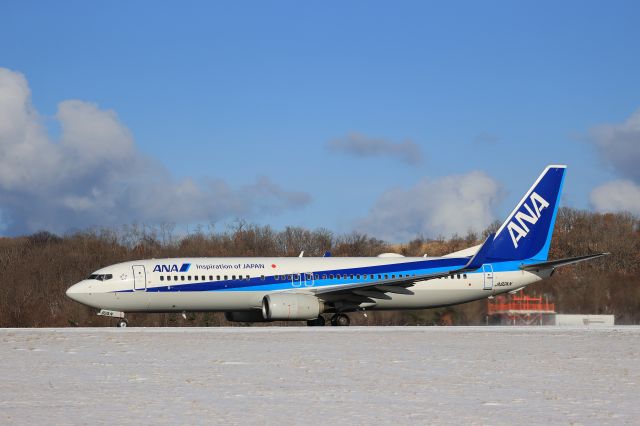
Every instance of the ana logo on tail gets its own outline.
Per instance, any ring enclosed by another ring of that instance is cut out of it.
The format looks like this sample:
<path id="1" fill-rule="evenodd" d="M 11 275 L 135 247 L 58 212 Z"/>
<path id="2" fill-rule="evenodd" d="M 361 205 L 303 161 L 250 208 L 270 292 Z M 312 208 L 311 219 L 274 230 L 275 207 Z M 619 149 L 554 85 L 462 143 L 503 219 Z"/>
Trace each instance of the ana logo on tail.
<path id="1" fill-rule="evenodd" d="M 525 202 L 522 206 L 527 210 L 528 215 L 523 211 L 518 211 L 509 223 L 507 227 L 513 243 L 514 248 L 518 249 L 518 241 L 528 235 L 529 229 L 525 222 L 535 225 L 540 217 L 542 210 L 548 207 L 549 203 L 543 198 L 535 192 L 533 192 L 529 199 L 531 207 Z"/>

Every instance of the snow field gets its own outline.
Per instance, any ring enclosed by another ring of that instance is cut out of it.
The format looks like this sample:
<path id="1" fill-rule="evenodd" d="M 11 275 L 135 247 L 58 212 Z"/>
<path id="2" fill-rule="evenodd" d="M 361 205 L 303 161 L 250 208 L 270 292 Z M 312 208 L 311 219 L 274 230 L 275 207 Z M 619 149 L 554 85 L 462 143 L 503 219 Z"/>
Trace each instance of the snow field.
<path id="1" fill-rule="evenodd" d="M 582 328 L 537 327 L 409 327 L 237 328 L 200 328 L 0 329 L 0 424 L 85 424 L 89 423 L 196 424 L 364 424 L 368 423 L 421 424 L 431 423 L 486 424 L 640 424 L 640 327 Z"/>

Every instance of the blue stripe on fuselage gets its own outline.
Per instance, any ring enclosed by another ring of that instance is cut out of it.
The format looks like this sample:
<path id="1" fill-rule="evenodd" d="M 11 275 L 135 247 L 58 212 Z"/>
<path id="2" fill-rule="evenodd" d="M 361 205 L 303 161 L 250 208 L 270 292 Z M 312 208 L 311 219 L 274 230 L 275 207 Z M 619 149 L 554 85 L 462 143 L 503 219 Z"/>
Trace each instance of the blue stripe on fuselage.
<path id="1" fill-rule="evenodd" d="M 313 271 L 313 275 L 349 275 L 346 279 L 339 278 L 314 280 L 314 285 L 305 287 L 304 283 L 294 287 L 292 280 L 278 280 L 274 277 L 288 276 L 307 273 L 311 275 L 312 271 L 293 273 L 287 273 L 265 276 L 264 280 L 259 277 L 244 279 L 213 281 L 168 284 L 155 287 L 146 287 L 148 292 L 202 291 L 242 291 L 275 290 L 295 288 L 307 288 L 369 281 L 362 279 L 348 278 L 352 275 L 391 274 L 397 273 L 424 274 L 447 271 L 453 268 L 464 266 L 468 262 L 468 258 L 444 258 L 420 261 L 350 268 Z M 125 290 L 119 292 L 127 292 L 133 290 Z"/>
<path id="2" fill-rule="evenodd" d="M 347 275 L 346 279 L 341 278 L 325 279 L 319 278 L 313 280 L 313 285 L 306 286 L 303 282 L 297 281 L 295 286 L 291 279 L 291 275 L 303 275 L 305 272 L 296 273 L 276 274 L 276 276 L 254 277 L 249 279 L 244 279 L 179 283 L 147 288 L 147 292 L 219 291 L 268 291 L 294 289 L 311 288 L 349 284 L 360 282 L 378 281 L 377 277 L 357 280 L 356 276 L 400 273 L 405 274 L 418 275 L 448 271 L 463 266 L 468 262 L 468 258 L 443 258 L 441 259 L 351 268 L 314 271 L 314 276 Z M 494 272 L 518 271 L 520 266 L 528 261 L 507 261 L 492 263 Z M 286 276 L 290 279 L 281 280 L 274 277 Z M 483 273 L 481 267 L 474 273 Z M 118 292 L 131 292 L 134 290 L 124 290 Z M 311 275 L 312 271 L 306 272 Z"/>

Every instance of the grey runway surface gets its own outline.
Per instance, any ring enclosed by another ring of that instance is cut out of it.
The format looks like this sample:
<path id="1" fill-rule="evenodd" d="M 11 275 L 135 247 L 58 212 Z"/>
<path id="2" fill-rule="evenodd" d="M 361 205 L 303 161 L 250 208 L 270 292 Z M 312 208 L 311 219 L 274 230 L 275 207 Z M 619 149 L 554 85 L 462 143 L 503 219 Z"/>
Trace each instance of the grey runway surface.
<path id="1" fill-rule="evenodd" d="M 262 327 L 256 328 L 0 329 L 0 423 L 77 424 L 113 423 L 174 424 L 364 424 L 368 423 L 423 424 L 640 424 L 640 327 L 588 328 L 581 329 L 548 327 L 419 327 L 279 328 Z"/>

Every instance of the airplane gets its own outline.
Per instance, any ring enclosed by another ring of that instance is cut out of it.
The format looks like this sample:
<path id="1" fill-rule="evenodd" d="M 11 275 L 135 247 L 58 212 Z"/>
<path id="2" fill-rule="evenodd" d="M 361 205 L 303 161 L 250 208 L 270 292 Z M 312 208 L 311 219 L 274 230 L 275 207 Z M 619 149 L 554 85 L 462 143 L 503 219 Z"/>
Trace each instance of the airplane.
<path id="1" fill-rule="evenodd" d="M 548 165 L 495 233 L 488 236 L 482 244 L 439 257 L 407 257 L 393 253 L 385 253 L 375 257 L 330 257 L 184 258 L 152 259 L 125 262 L 99 269 L 67 290 L 67 296 L 78 302 L 100 310 L 97 315 L 117 318 L 117 327 L 127 327 L 126 312 L 175 312 L 182 313 L 203 311 L 224 312 L 227 320 L 240 322 L 307 321 L 308 326 L 324 326 L 328 315 L 332 326 L 348 326 L 351 320 L 346 313 L 373 310 L 424 309 L 454 305 L 518 291 L 531 284 L 551 276 L 558 267 L 601 257 L 610 253 L 598 253 L 556 260 L 547 260 L 566 170 L 566 165 Z"/>

